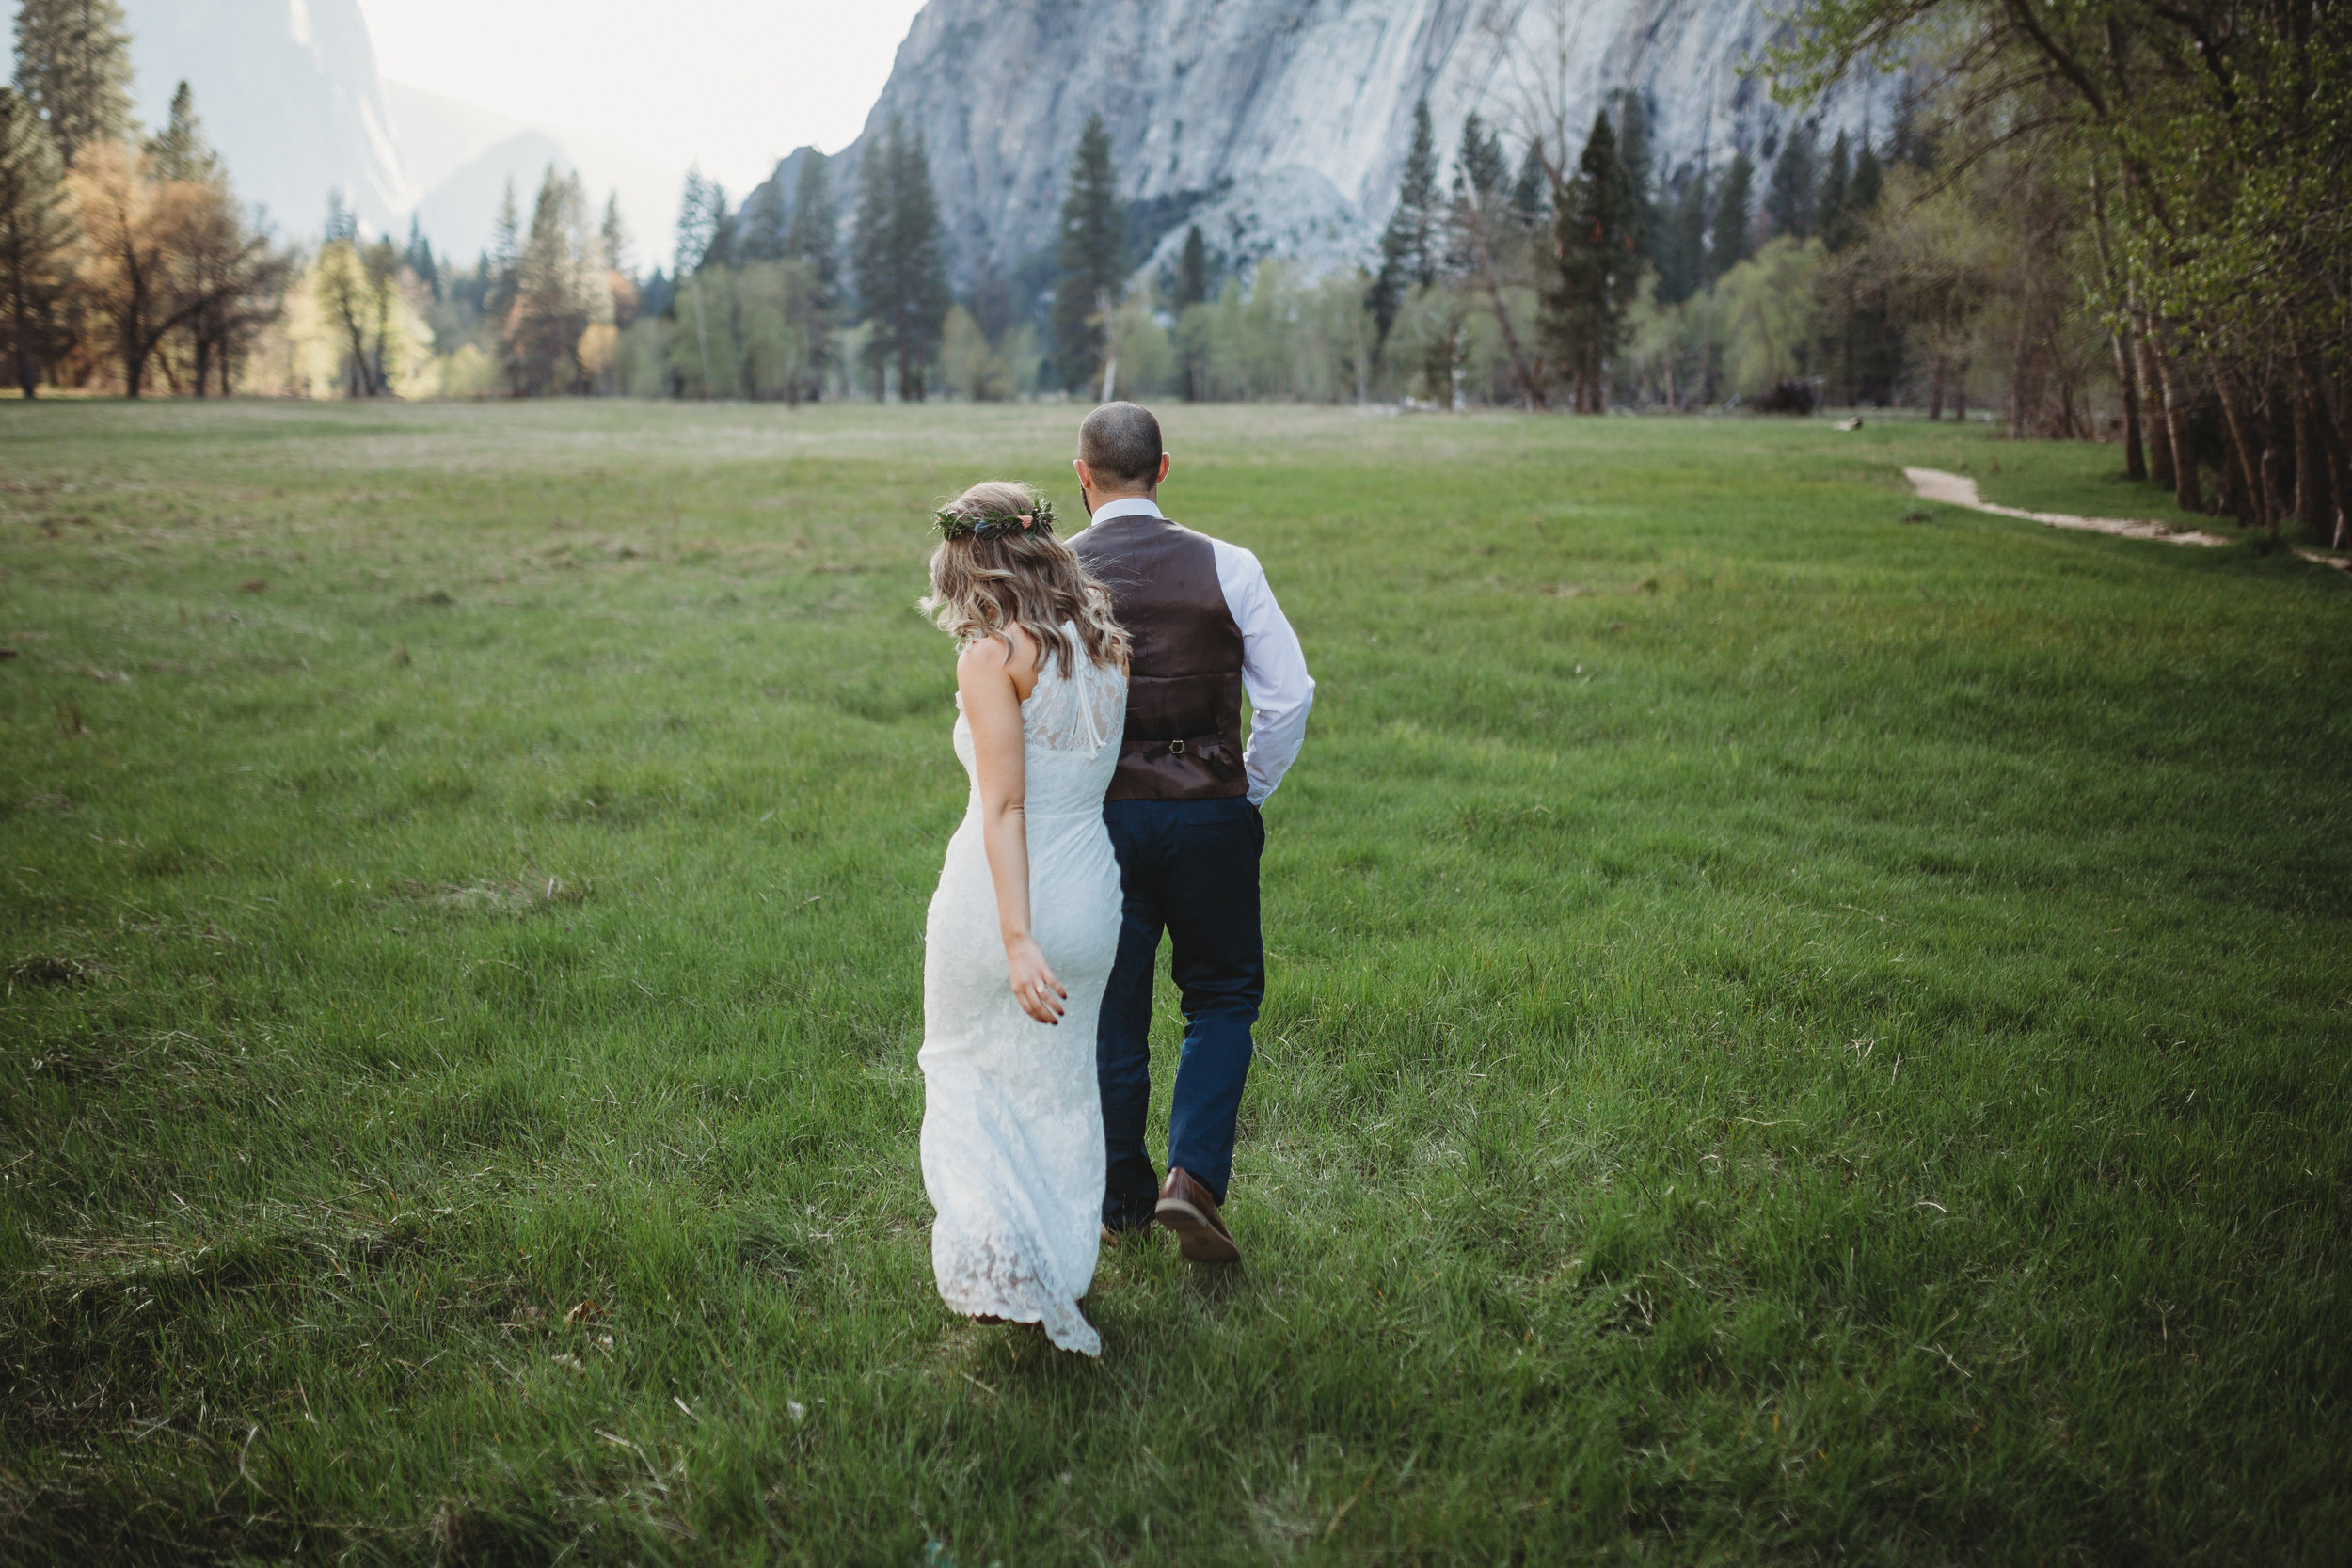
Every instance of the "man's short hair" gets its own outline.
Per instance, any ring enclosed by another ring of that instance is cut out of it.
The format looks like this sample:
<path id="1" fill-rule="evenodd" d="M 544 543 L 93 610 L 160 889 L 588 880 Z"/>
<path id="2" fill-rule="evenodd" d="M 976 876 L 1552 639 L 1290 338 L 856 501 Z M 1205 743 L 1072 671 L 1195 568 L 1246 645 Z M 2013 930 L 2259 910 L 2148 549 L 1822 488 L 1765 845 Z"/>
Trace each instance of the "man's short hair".
<path id="1" fill-rule="evenodd" d="M 1129 484 L 1153 484 L 1163 452 L 1161 428 L 1152 412 L 1132 403 L 1115 402 L 1099 405 L 1087 417 L 1081 427 L 1078 456 L 1097 475 Z"/>

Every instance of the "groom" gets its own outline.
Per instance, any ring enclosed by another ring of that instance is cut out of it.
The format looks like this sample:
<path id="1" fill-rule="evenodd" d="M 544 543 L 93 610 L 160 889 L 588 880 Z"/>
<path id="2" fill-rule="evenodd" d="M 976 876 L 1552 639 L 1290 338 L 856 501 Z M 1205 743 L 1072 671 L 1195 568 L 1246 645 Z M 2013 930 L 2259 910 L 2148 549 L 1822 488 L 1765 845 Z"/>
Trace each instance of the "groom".
<path id="1" fill-rule="evenodd" d="M 1298 753 L 1314 689 L 1298 642 L 1251 552 L 1178 526 L 1158 510 L 1156 493 L 1170 466 L 1154 416 L 1131 403 L 1100 405 L 1083 422 L 1075 470 L 1092 524 L 1072 541 L 1082 562 L 1108 589 L 1132 644 L 1124 737 L 1104 814 L 1121 873 L 1124 911 L 1117 958 L 1099 1018 L 1098 1074 L 1108 1148 L 1104 1226 L 1115 1237 L 1140 1231 L 1155 1221 L 1177 1233 L 1184 1257 L 1198 1262 L 1234 1262 L 1240 1253 L 1218 1211 L 1227 1196 L 1237 1118 L 1264 983 L 1258 874 L 1265 830 L 1259 810 Z M 1145 1145 L 1153 971 L 1163 931 L 1172 940 L 1171 970 L 1187 1021 L 1170 1117 L 1168 1177 L 1160 1182 Z M 1240 728 L 1244 691 L 1253 712 L 1246 751 Z"/>

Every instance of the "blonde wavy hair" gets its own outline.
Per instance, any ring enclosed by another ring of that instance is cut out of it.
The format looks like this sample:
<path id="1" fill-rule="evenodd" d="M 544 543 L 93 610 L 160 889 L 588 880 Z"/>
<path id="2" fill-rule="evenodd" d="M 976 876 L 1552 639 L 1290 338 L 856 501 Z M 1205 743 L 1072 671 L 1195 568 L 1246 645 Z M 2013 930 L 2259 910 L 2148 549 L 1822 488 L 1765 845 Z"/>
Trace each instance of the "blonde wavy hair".
<path id="1" fill-rule="evenodd" d="M 1060 630 L 1065 622 L 1074 624 L 1087 658 L 1100 666 L 1124 666 L 1130 641 L 1116 620 L 1108 592 L 1089 574 L 1068 545 L 1043 528 L 983 537 L 972 532 L 943 540 L 929 560 L 931 592 L 918 606 L 962 646 L 992 636 L 1004 643 L 1009 657 L 1017 651 L 1009 631 L 1017 626 L 1036 642 L 1041 661 L 1055 656 L 1065 677 L 1074 673 L 1074 651 Z M 991 480 L 974 485 L 940 511 L 943 518 L 994 519 L 1036 515 L 1042 497 L 1031 485 Z"/>

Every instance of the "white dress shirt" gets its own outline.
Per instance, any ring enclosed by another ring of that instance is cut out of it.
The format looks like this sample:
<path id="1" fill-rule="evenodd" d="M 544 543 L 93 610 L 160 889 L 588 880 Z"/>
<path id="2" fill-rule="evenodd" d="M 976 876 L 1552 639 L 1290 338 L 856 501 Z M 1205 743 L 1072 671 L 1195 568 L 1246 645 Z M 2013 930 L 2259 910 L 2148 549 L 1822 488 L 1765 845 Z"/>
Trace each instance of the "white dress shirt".
<path id="1" fill-rule="evenodd" d="M 1244 758 L 1249 801 L 1260 805 L 1272 794 L 1300 752 L 1315 689 L 1298 640 L 1271 592 L 1262 565 L 1251 551 L 1211 537 L 1219 585 L 1229 610 L 1244 637 L 1244 685 L 1251 708 L 1250 731 Z M 1129 515 L 1166 516 L 1151 498 L 1134 497 L 1107 501 L 1092 514 L 1093 524 Z"/>

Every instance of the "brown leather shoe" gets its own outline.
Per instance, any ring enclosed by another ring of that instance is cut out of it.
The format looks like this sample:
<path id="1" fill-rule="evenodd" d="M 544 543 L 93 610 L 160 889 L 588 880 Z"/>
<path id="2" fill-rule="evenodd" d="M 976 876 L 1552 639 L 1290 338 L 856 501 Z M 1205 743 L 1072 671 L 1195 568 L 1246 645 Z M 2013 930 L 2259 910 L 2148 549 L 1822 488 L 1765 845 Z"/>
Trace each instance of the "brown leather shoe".
<path id="1" fill-rule="evenodd" d="M 1219 1216 L 1217 1203 L 1204 1185 L 1181 1168 L 1170 1168 L 1156 1206 L 1155 1221 L 1176 1233 L 1184 1258 L 1200 1263 L 1232 1263 L 1241 1258 L 1238 1247 Z"/>

